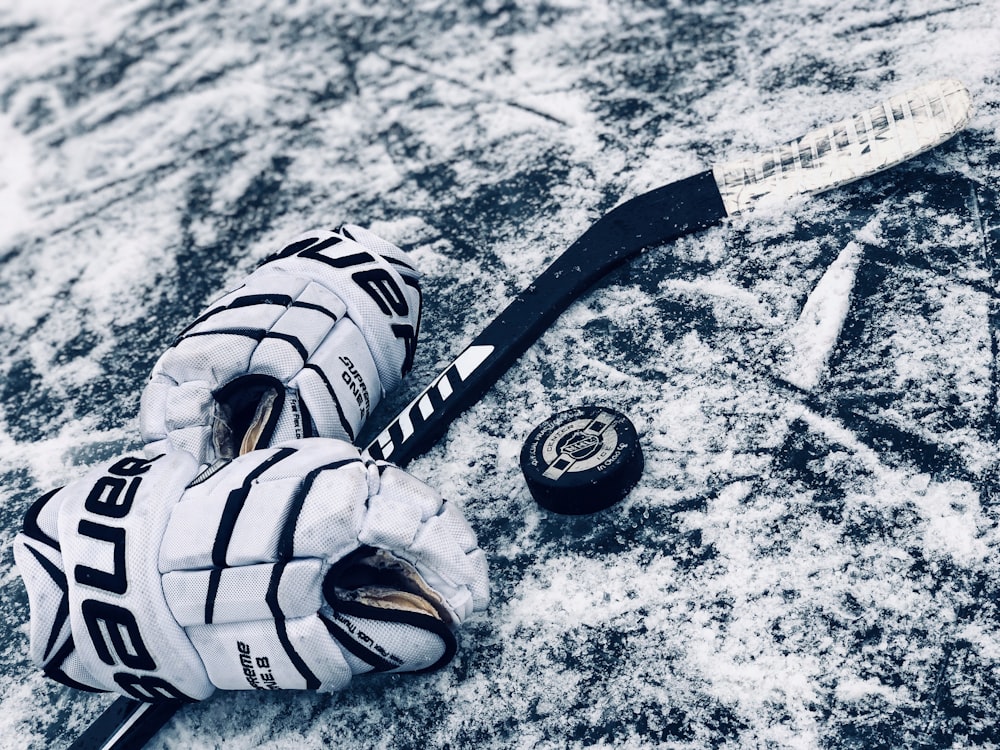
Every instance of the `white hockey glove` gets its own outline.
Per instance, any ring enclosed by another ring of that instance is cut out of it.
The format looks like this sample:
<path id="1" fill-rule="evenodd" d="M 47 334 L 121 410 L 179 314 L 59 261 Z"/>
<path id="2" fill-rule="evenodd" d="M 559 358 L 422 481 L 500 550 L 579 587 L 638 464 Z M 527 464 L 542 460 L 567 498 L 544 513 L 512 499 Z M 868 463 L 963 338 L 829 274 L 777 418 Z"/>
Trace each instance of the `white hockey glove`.
<path id="1" fill-rule="evenodd" d="M 395 466 L 370 460 L 347 442 L 313 437 L 241 456 L 193 486 L 186 485 L 199 471 L 193 456 L 180 450 L 154 459 L 123 458 L 41 499 L 33 506 L 15 543 L 15 559 L 30 596 L 30 657 L 51 677 L 76 688 L 115 691 L 141 700 L 204 699 L 218 689 L 309 689 L 327 691 L 344 688 L 355 673 L 430 670 L 448 662 L 457 647 L 453 631 L 488 602 L 487 561 L 462 513 L 421 482 Z"/>
<path id="2" fill-rule="evenodd" d="M 147 457 L 179 449 L 191 453 L 205 466 L 254 449 L 301 437 L 333 437 L 354 442 L 364 422 L 385 394 L 395 389 L 412 366 L 422 304 L 417 271 L 400 248 L 359 227 L 347 225 L 337 231 L 316 231 L 305 234 L 265 261 L 240 286 L 222 296 L 185 329 L 155 365 L 141 399 L 140 428 Z"/>

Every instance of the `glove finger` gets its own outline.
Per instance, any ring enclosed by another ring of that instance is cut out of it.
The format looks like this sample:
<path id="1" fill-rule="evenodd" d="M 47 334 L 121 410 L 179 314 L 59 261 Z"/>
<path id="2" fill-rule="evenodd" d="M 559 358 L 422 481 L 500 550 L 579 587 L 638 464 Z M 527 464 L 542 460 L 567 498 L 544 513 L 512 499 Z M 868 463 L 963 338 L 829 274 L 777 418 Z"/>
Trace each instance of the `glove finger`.
<path id="1" fill-rule="evenodd" d="M 368 492 L 368 476 L 356 448 L 341 441 L 310 439 L 262 450 L 237 458 L 202 482 L 190 488 L 174 507 L 164 535 L 159 562 L 161 572 L 276 562 L 294 557 L 318 557 L 339 556 L 357 547 L 357 533 Z"/>
<path id="2" fill-rule="evenodd" d="M 276 325 L 308 283 L 307 280 L 288 275 L 270 274 L 255 275 L 247 279 L 239 288 L 223 296 L 180 334 L 154 367 L 154 375 L 161 374 L 176 382 L 203 381 L 211 387 L 217 387 L 248 371 L 248 366 L 260 340 Z M 342 307 L 333 313 L 344 313 Z"/>
<path id="3" fill-rule="evenodd" d="M 247 366 L 247 371 L 271 376 L 284 383 L 291 379 L 302 367 L 343 316 L 344 305 L 337 296 L 310 282 L 302 291 L 300 295 L 275 317 L 268 328 L 259 329 L 260 340 Z M 274 274 L 262 272 L 257 282 L 269 287 L 274 283 L 270 278 Z"/>
<path id="4" fill-rule="evenodd" d="M 445 598 L 460 623 L 477 611 L 486 610 L 489 598 L 488 573 L 485 553 L 475 545 L 475 537 L 465 519 L 454 506 L 447 503 L 442 513 L 430 519 L 423 525 L 406 551 L 429 586 Z"/>
<path id="5" fill-rule="evenodd" d="M 312 353 L 307 364 L 289 381 L 289 386 L 297 392 L 310 417 L 318 435 L 344 439 L 353 442 L 372 410 L 381 400 L 383 393 L 376 366 L 361 332 L 350 319 L 345 319 L 334 328 Z"/>
<path id="6" fill-rule="evenodd" d="M 276 275 L 268 276 L 255 272 L 249 276 L 237 287 L 224 293 L 210 304 L 206 310 L 179 334 L 178 340 L 222 330 L 237 330 L 245 328 L 270 329 L 274 322 L 300 295 L 309 282 L 308 278 L 291 275 Z M 334 310 L 339 317 L 344 310 Z"/>
<path id="7" fill-rule="evenodd" d="M 384 390 L 389 393 L 399 386 L 402 378 L 411 368 L 419 323 L 421 302 L 417 272 L 401 252 L 392 260 L 374 253 L 345 235 L 333 232 L 313 232 L 305 235 L 265 262 L 261 268 L 276 268 L 290 274 L 314 279 L 326 288 L 335 289 L 347 308 L 347 315 L 362 331 L 374 358 Z"/>
<path id="8" fill-rule="evenodd" d="M 141 397 L 140 426 L 146 444 L 145 449 L 146 455 L 151 458 L 171 450 L 183 450 L 195 456 L 206 455 L 213 443 L 213 402 L 209 385 L 202 381 L 185 382 L 178 385 L 171 380 L 160 379 L 149 382 Z"/>
<path id="9" fill-rule="evenodd" d="M 359 541 L 370 546 L 390 550 L 413 565 L 431 588 L 444 597 L 453 619 L 460 624 L 475 611 L 485 609 L 489 599 L 488 578 L 485 555 L 478 547 L 475 534 L 458 509 L 441 498 L 437 493 L 411 475 L 392 465 L 379 463 L 380 481 L 378 493 L 369 500 L 369 510 L 359 535 Z"/>
<path id="10" fill-rule="evenodd" d="M 322 561 L 317 559 L 300 559 L 285 563 L 246 565 L 237 567 L 167 572 L 162 578 L 164 593 L 174 618 L 184 627 L 213 623 L 218 624 L 268 619 L 278 616 L 292 618 L 315 614 L 323 604 L 321 589 L 325 569 Z"/>
<path id="11" fill-rule="evenodd" d="M 376 467 L 378 482 L 377 492 L 370 497 L 367 516 L 359 534 L 359 542 L 378 548 L 393 550 L 403 550 L 409 547 L 422 524 L 442 510 L 444 500 L 438 493 L 411 475 L 389 464 L 379 463 Z"/>

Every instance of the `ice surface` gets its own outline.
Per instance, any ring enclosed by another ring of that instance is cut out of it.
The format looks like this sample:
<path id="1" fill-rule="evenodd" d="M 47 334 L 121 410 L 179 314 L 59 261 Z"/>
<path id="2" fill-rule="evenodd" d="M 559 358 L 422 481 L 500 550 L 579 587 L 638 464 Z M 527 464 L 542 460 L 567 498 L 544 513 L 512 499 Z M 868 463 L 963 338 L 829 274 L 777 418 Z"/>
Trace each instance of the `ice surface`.
<path id="1" fill-rule="evenodd" d="M 465 631 L 457 660 L 434 675 L 362 678 L 341 695 L 232 694 L 184 709 L 151 745 L 174 748 L 977 747 L 1000 747 L 1000 623 L 997 551 L 997 252 L 1000 247 L 1000 7 L 988 0 L 959 5 L 941 0 L 834 0 L 451 2 L 201 2 L 7 0 L 0 9 L 0 622 L 0 748 L 65 747 L 111 700 L 51 685 L 26 662 L 27 603 L 8 547 L 31 500 L 99 461 L 138 448 L 136 413 L 140 389 L 157 355 L 204 304 L 288 237 L 314 225 L 365 224 L 408 249 L 425 273 L 425 315 L 416 366 L 407 386 L 375 415 L 373 430 L 422 389 L 500 308 L 596 218 L 628 196 L 785 142 L 927 80 L 955 76 L 970 88 L 975 109 L 968 130 L 937 150 L 867 182 L 738 218 L 640 257 L 574 305 L 475 408 L 410 469 L 464 507 L 492 561 L 492 608 Z M 607 402 L 638 425 L 647 463 L 643 480 L 624 502 L 596 516 L 562 519 L 534 506 L 516 464 L 522 438 L 553 411 L 589 402 Z M 831 287 L 816 286 L 838 259 L 849 273 Z M 803 377 L 788 385 L 788 363 Z"/>

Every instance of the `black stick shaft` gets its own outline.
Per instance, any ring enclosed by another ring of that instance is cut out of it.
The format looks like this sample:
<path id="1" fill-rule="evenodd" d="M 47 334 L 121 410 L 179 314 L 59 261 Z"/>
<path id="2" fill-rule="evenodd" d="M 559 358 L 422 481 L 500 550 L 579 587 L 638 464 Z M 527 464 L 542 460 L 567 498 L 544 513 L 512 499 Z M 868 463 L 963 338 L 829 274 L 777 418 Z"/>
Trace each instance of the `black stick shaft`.
<path id="1" fill-rule="evenodd" d="M 460 413 L 478 400 L 540 336 L 566 308 L 611 271 L 651 246 L 662 244 L 720 222 L 727 215 L 712 173 L 707 171 L 648 192 L 621 204 L 596 222 L 526 288 L 461 353 L 422 394 L 412 401 L 368 446 L 370 454 L 402 465 L 429 449 Z"/>

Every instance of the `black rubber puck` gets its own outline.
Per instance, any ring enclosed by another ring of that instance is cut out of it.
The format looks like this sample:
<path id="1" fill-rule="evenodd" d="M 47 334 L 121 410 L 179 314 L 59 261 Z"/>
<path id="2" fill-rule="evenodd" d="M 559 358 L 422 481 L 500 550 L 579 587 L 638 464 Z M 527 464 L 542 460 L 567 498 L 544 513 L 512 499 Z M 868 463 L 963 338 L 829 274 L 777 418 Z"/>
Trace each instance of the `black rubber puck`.
<path id="1" fill-rule="evenodd" d="M 555 414 L 534 429 L 529 435 L 521 451 L 520 462 L 529 490 L 538 504 L 544 508 L 561 514 L 587 514 L 605 509 L 624 498 L 637 482 L 642 472 L 644 461 L 635 427 L 627 417 L 611 409 L 601 406 L 583 406 Z"/>

